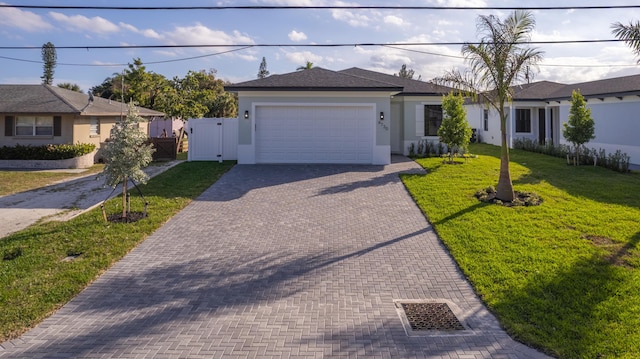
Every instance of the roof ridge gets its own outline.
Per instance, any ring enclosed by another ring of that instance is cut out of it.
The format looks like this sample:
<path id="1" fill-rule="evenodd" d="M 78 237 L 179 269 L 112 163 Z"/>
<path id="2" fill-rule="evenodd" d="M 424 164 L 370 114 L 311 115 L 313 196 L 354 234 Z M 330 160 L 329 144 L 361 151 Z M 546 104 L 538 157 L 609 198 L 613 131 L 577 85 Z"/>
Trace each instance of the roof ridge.
<path id="1" fill-rule="evenodd" d="M 399 85 L 389 82 L 383 81 L 379 81 L 379 80 L 353 74 L 342 72 L 347 70 L 349 69 L 344 69 L 346 70 L 336 71 L 336 73 L 339 73 L 348 76 L 367 80 L 377 82 L 382 84 L 391 85 L 395 87 L 399 87 Z M 356 67 L 352 67 L 351 69 L 355 69 L 359 70 L 368 71 L 368 70 L 361 69 Z M 404 86 L 402 86 L 403 88 L 404 90 Z M 385 75 L 387 74 L 382 74 Z"/>
<path id="2" fill-rule="evenodd" d="M 67 100 L 67 99 L 57 92 L 57 90 L 53 89 L 53 86 L 46 84 L 42 84 L 45 88 L 46 89 L 63 102 L 72 109 L 78 112 L 78 113 L 82 113 L 82 110 L 77 108 Z M 61 90 L 72 91 L 61 88 L 58 88 Z"/>

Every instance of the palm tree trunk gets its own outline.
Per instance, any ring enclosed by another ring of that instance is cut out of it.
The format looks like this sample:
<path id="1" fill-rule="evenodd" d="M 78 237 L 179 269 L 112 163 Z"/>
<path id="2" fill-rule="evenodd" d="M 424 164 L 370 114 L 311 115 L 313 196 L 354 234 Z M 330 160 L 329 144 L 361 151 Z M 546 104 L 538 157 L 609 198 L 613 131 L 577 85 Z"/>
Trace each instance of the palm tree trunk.
<path id="1" fill-rule="evenodd" d="M 506 117 L 504 113 L 500 113 L 501 121 L 501 157 L 499 178 L 496 190 L 496 197 L 501 200 L 507 202 L 511 202 L 515 197 L 510 173 L 509 164 L 510 161 L 509 156 L 509 149 L 507 144 L 506 121 Z"/>

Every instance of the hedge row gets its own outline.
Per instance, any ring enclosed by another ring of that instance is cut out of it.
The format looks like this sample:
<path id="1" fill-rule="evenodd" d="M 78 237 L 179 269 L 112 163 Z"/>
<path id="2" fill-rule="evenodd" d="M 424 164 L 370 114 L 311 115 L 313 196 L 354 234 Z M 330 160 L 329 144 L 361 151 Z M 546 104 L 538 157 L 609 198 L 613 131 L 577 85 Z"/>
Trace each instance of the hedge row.
<path id="1" fill-rule="evenodd" d="M 616 171 L 624 173 L 629 172 L 630 164 L 630 155 L 619 150 L 614 153 L 607 154 L 604 149 L 597 150 L 593 148 L 588 148 L 583 146 L 579 148 L 580 154 L 580 165 L 596 165 Z M 564 144 L 541 144 L 534 140 L 526 138 L 517 138 L 513 140 L 513 148 L 520 149 L 527 151 L 541 153 L 552 156 L 563 158 L 568 158 L 568 162 L 575 162 L 575 151 L 571 146 Z"/>
<path id="2" fill-rule="evenodd" d="M 55 145 L 49 144 L 51 145 L 36 146 L 26 145 L 17 145 L 13 147 L 4 146 L 0 148 L 0 159 L 7 160 L 57 160 L 75 158 L 93 152 L 96 147 L 94 144 L 78 144 L 68 145 L 70 144 Z"/>

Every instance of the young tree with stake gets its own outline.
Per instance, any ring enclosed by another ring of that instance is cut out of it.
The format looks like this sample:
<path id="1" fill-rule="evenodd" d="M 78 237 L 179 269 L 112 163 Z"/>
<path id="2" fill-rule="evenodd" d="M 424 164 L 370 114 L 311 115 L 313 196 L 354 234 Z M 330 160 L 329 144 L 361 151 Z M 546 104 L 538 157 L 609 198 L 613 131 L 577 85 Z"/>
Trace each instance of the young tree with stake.
<path id="1" fill-rule="evenodd" d="M 571 104 L 568 122 L 563 124 L 563 136 L 575 146 L 575 164 L 580 165 L 580 149 L 584 143 L 586 143 L 595 138 L 594 134 L 595 128 L 595 123 L 591 116 L 591 109 L 586 107 L 586 103 L 584 98 L 581 94 L 579 90 L 573 90 L 572 95 Z"/>
<path id="2" fill-rule="evenodd" d="M 116 123 L 110 133 L 110 139 L 104 149 L 103 155 L 105 162 L 105 166 L 102 174 L 105 178 L 105 184 L 114 188 L 119 184 L 122 184 L 122 219 L 126 221 L 127 215 L 127 188 L 129 180 L 142 183 L 146 183 L 148 176 L 141 168 L 148 166 L 152 159 L 152 154 L 155 150 L 151 144 L 146 144 L 147 140 L 147 135 L 139 129 L 138 125 L 145 120 L 138 115 L 137 108 L 130 102 L 127 115 L 122 121 Z"/>

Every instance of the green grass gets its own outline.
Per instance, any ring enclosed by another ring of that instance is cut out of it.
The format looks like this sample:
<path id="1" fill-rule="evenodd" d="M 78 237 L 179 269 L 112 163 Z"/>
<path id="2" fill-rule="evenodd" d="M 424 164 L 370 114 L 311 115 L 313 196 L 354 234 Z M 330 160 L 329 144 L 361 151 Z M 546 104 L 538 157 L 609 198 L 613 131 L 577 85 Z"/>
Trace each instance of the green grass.
<path id="1" fill-rule="evenodd" d="M 478 190 L 497 183 L 499 168 L 499 147 L 487 145 L 471 146 L 471 152 L 480 156 L 461 165 L 444 165 L 439 157 L 416 160 L 430 172 L 425 175 L 404 175 L 403 181 L 477 292 L 511 335 L 518 340 L 560 358 L 636 358 L 640 356 L 640 204 L 640 173 L 622 174 L 601 168 L 567 166 L 562 159 L 515 150 L 511 150 L 511 171 L 515 190 L 536 192 L 544 199 L 543 205 L 534 207 L 506 207 L 478 202 L 473 195 Z"/>
<path id="2" fill-rule="evenodd" d="M 66 303 L 97 277 L 157 229 L 207 188 L 232 167 L 233 163 L 195 162 L 184 162 L 157 176 L 140 187 L 149 204 L 148 217 L 135 223 L 108 223 L 104 221 L 100 208 L 85 213 L 67 222 L 51 222 L 32 226 L 0 240 L 0 342 L 15 338 L 36 324 Z M 108 214 L 119 213 L 118 205 L 122 200 L 116 197 L 105 204 Z M 144 205 L 136 192 L 132 192 L 132 211 L 141 211 Z M 67 256 L 79 254 L 73 261 L 63 261 Z"/>
<path id="3" fill-rule="evenodd" d="M 84 176 L 89 174 L 101 172 L 104 167 L 104 164 L 96 164 L 87 170 L 81 173 L 50 172 L 36 171 L 23 171 L 1 170 L 0 173 L 0 196 L 12 194 L 40 187 L 46 186 L 58 181 Z"/>

